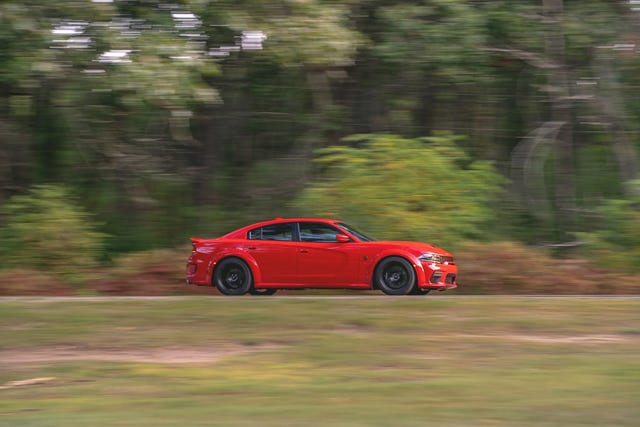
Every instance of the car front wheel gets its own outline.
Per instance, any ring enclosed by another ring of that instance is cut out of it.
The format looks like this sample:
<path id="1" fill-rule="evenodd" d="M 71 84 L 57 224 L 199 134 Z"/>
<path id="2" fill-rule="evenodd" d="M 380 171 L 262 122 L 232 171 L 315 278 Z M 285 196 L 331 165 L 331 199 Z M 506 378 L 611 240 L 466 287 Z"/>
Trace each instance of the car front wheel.
<path id="1" fill-rule="evenodd" d="M 411 264 L 406 259 L 399 257 L 391 257 L 383 259 L 376 268 L 374 274 L 374 282 L 380 290 L 389 295 L 404 295 L 408 294 L 414 289 L 416 282 L 416 274 Z"/>
<path id="2" fill-rule="evenodd" d="M 214 278 L 213 282 L 220 292 L 226 295 L 242 295 L 248 292 L 252 287 L 252 277 L 250 269 L 244 261 L 236 258 L 227 258 L 221 262 L 216 268 L 214 272 Z"/>

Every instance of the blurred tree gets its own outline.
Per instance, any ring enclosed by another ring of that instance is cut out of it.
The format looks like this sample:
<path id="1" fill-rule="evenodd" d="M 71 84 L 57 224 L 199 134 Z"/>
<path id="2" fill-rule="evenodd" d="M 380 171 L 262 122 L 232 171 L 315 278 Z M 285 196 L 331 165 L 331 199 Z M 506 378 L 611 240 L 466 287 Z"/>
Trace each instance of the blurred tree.
<path id="1" fill-rule="evenodd" d="M 85 197 L 85 203 L 114 225 L 142 221 L 140 228 L 129 229 L 130 241 L 139 241 L 134 229 L 143 231 L 150 226 L 140 214 L 157 208 L 158 202 L 151 197 L 151 187 L 170 185 L 179 180 L 188 189 L 190 174 L 188 154 L 195 150 L 196 142 L 192 136 L 190 119 L 196 106 L 219 103 L 218 92 L 202 79 L 219 72 L 207 49 L 205 36 L 198 33 L 203 24 L 195 15 L 174 4 L 135 1 L 105 2 L 70 1 L 55 7 L 47 2 L 33 0 L 3 2 L 0 18 L 9 24 L 0 35 L 8 41 L 0 47 L 4 70 L 0 79 L 0 96 L 7 98 L 0 106 L 9 106 L 0 112 L 13 127 L 0 126 L 2 141 L 0 160 L 9 155 L 29 157 L 28 170 L 0 175 L 3 195 L 24 192 L 32 182 L 65 181 L 77 186 Z M 20 145 L 11 136 L 19 132 L 16 125 L 25 130 Z M 17 166 L 21 163 L 9 158 L 10 163 Z"/>
<path id="2" fill-rule="evenodd" d="M 628 109 L 624 105 L 625 94 L 620 92 L 619 69 L 625 62 L 610 54 L 629 28 L 628 20 L 619 21 L 620 5 L 614 2 L 542 0 L 536 13 L 534 7 L 526 17 L 535 31 L 525 33 L 531 37 L 518 37 L 508 33 L 515 30 L 499 20 L 503 46 L 491 46 L 488 50 L 502 59 L 520 62 L 524 70 L 536 76 L 529 84 L 529 96 L 523 100 L 529 105 L 536 105 L 537 116 L 523 124 L 530 129 L 528 135 L 520 140 L 511 153 L 511 176 L 518 196 L 534 219 L 532 226 L 541 231 L 534 240 L 567 240 L 588 221 L 590 209 L 603 199 L 587 185 L 592 180 L 576 179 L 593 172 L 582 169 L 583 152 L 595 153 L 589 146 L 608 143 L 611 153 L 627 153 L 616 155 L 620 177 L 624 180 L 633 179 L 636 173 L 635 150 L 627 132 Z M 623 188 L 618 182 L 608 190 L 615 193 Z M 538 38 L 544 45 L 530 43 Z M 628 3 L 624 14 L 631 12 Z"/>
<path id="3" fill-rule="evenodd" d="M 357 13 L 366 18 L 358 23 L 361 30 L 371 41 L 370 45 L 364 46 L 357 61 L 362 66 L 351 69 L 354 87 L 350 89 L 358 122 L 355 131 L 373 132 L 390 131 L 410 136 L 428 135 L 434 130 L 450 129 L 462 133 L 472 133 L 474 125 L 483 120 L 480 111 L 487 108 L 481 98 L 491 86 L 489 63 L 482 49 L 487 41 L 482 11 L 472 3 L 447 0 L 433 0 L 422 2 L 391 2 L 385 1 L 361 2 Z M 479 144 L 481 138 L 473 138 Z"/>
<path id="4" fill-rule="evenodd" d="M 34 163 L 33 154 L 30 148 L 33 135 L 28 126 L 33 120 L 34 88 L 35 82 L 30 78 L 32 69 L 36 67 L 40 37 L 35 18 L 30 14 L 26 5 L 3 2 L 0 6 L 0 206 L 7 196 L 20 190 L 30 178 L 29 170 Z"/>
<path id="5" fill-rule="evenodd" d="M 573 109 L 570 77 L 566 55 L 565 33 L 562 26 L 564 19 L 564 0 L 543 0 L 543 21 L 547 27 L 545 34 L 545 54 L 551 63 L 547 70 L 548 91 L 550 96 L 550 113 L 548 122 L 556 123 L 553 146 L 555 155 L 554 191 L 557 213 L 556 226 L 559 231 L 558 238 L 564 240 L 576 231 L 576 190 L 574 178 L 574 165 L 575 161 L 574 152 Z"/>
<path id="6" fill-rule="evenodd" d="M 340 143 L 343 137 L 356 133 L 388 132 L 412 139 L 444 129 L 469 136 L 457 142 L 472 160 L 494 160 L 497 169 L 513 178 L 512 192 L 496 212 L 508 235 L 534 242 L 567 240 L 569 232 L 590 228 L 597 204 L 633 194 L 621 183 L 637 176 L 636 152 L 640 118 L 638 31 L 639 14 L 628 1 L 576 0 L 420 0 L 311 0 L 243 1 L 217 0 L 127 0 L 108 2 L 77 0 L 55 3 L 42 0 L 7 0 L 0 3 L 0 204 L 14 194 L 26 193 L 33 183 L 62 182 L 119 238 L 110 240 L 111 249 L 119 251 L 176 244 L 188 233 L 208 233 L 268 215 L 287 215 L 283 205 L 305 187 L 311 175 L 312 150 Z"/>

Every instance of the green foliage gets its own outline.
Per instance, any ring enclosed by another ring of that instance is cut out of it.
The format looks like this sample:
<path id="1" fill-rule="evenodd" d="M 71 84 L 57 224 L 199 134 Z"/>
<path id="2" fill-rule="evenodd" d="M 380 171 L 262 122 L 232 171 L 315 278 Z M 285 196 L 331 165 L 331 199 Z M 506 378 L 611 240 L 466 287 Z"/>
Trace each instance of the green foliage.
<path id="1" fill-rule="evenodd" d="M 419 139 L 407 139 L 392 135 L 363 135 L 353 136 L 345 140 L 355 145 L 330 147 L 319 151 L 318 165 L 322 168 L 322 179 L 310 185 L 296 201 L 295 205 L 306 214 L 341 218 L 355 223 L 378 238 L 424 240 L 452 247 L 461 239 L 482 237 L 488 235 L 486 226 L 493 217 L 490 203 L 500 191 L 503 180 L 489 162 L 471 160 L 455 143 L 461 138 L 448 133 Z"/>
<path id="2" fill-rule="evenodd" d="M 96 266 L 103 251 L 103 243 L 106 236 L 96 231 L 90 215 L 79 206 L 64 187 L 53 185 L 40 185 L 33 188 L 30 194 L 15 196 L 8 200 L 2 211 L 6 223 L 0 231 L 0 251 L 3 267 L 31 268 L 46 271 L 74 282 L 81 281 L 84 275 Z"/>
<path id="3" fill-rule="evenodd" d="M 600 223 L 596 230 L 589 232 L 578 233 L 579 237 L 586 242 L 584 253 L 594 258 L 601 263 L 603 267 L 622 269 L 636 272 L 640 271 L 640 179 L 628 184 L 637 190 L 631 193 L 636 194 L 623 199 L 611 199 L 598 208 L 597 212 L 600 218 Z"/>
<path id="4" fill-rule="evenodd" d="M 337 143 L 345 134 L 385 132 L 408 138 L 447 129 L 472 136 L 451 156 L 437 152 L 435 141 L 405 141 L 393 150 L 371 155 L 374 141 L 354 140 L 354 149 L 326 152 L 320 164 L 333 181 L 313 184 L 303 197 L 335 203 L 329 210 L 372 229 L 368 219 L 380 213 L 379 224 L 387 224 L 401 211 L 406 217 L 391 229 L 381 228 L 379 235 L 400 236 L 406 228 L 435 241 L 482 237 L 485 219 L 494 218 L 492 233 L 533 243 L 558 239 L 579 228 L 589 231 L 592 206 L 620 196 L 620 170 L 627 180 L 638 173 L 633 160 L 640 120 L 640 61 L 636 51 L 638 14 L 627 2 L 561 1 L 563 13 L 553 20 L 542 12 L 551 3 L 538 0 L 426 0 L 418 2 L 351 0 L 339 2 L 323 0 L 186 0 L 170 3 L 158 0 L 100 2 L 84 0 L 0 0 L 0 206 L 12 194 L 23 193 L 35 183 L 60 182 L 77 194 L 116 239 L 108 241 L 110 254 L 178 244 L 190 234 L 211 235 L 264 217 L 289 215 L 284 205 L 308 183 L 313 149 Z M 536 163 L 536 156 L 550 147 L 555 135 L 540 136 L 524 161 L 522 178 L 534 186 L 518 185 L 499 208 L 488 203 L 499 184 L 490 165 L 472 160 L 494 160 L 505 174 L 518 145 L 558 111 L 553 105 L 566 97 L 574 149 L 567 164 L 573 164 L 575 209 L 553 200 L 563 182 L 553 153 Z M 617 247 L 612 216 L 602 221 L 601 230 L 588 236 L 598 251 L 610 243 Z M 606 209 L 633 214 L 628 202 L 608 203 Z M 415 157 L 411 144 L 428 148 L 429 158 Z M 577 217 L 575 230 L 563 222 L 569 212 Z M 373 157 L 359 159 L 360 148 Z M 329 161 L 340 153 L 349 159 Z M 517 206 L 516 200 L 535 201 Z"/>
<path id="5" fill-rule="evenodd" d="M 568 61 L 582 65 L 588 65 L 594 54 L 592 48 L 596 45 L 606 43 L 615 43 L 620 30 L 625 26 L 618 23 L 615 2 L 603 2 L 596 0 L 584 0 L 577 3 L 567 2 L 566 20 L 563 27 L 566 36 Z"/>
<path id="6" fill-rule="evenodd" d="M 474 81 L 478 76 L 477 68 L 483 66 L 487 58 L 481 49 L 485 44 L 486 32 L 483 27 L 485 19 L 480 11 L 470 3 L 453 0 L 431 0 L 419 5 L 410 5 L 404 4 L 381 8 L 380 14 L 385 26 L 382 42 L 375 47 L 376 52 L 386 61 L 401 66 L 401 70 L 412 68 L 431 71 L 433 78 L 457 82 Z"/>
<path id="7" fill-rule="evenodd" d="M 361 34 L 351 29 L 349 21 L 349 8 L 339 2 L 327 3 L 321 0 L 311 0 L 299 1 L 281 0 L 265 2 L 260 0 L 246 0 L 241 2 L 235 1 L 227 3 L 229 25 L 240 31 L 252 28 L 264 31 L 268 36 L 268 43 L 265 43 L 265 49 L 268 55 L 289 66 L 321 67 L 350 65 L 357 48 L 365 42 Z"/>

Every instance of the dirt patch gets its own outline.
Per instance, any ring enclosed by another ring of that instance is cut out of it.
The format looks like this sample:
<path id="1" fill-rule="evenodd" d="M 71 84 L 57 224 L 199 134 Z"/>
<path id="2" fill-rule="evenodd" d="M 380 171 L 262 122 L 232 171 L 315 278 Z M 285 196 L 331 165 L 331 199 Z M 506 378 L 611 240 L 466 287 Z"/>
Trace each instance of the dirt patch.
<path id="1" fill-rule="evenodd" d="M 55 380 L 55 377 L 40 377 L 36 378 L 21 380 L 10 381 L 0 386 L 0 390 L 13 388 L 45 384 Z"/>
<path id="2" fill-rule="evenodd" d="M 224 348 L 187 348 L 179 347 L 144 349 L 84 349 L 76 347 L 42 347 L 25 350 L 0 350 L 0 359 L 6 364 L 22 364 L 79 361 L 102 361 L 175 364 L 190 363 L 200 363 L 213 362 L 236 355 L 246 354 L 279 347 L 274 344 L 266 344 L 262 345 L 243 346 Z"/>
<path id="3" fill-rule="evenodd" d="M 596 334 L 585 335 L 565 336 L 542 335 L 526 334 L 506 334 L 502 335 L 461 335 L 461 338 L 471 338 L 490 339 L 533 342 L 538 343 L 562 343 L 585 344 L 595 344 L 618 343 L 632 339 L 628 336 Z"/>
<path id="4" fill-rule="evenodd" d="M 569 336 L 554 336 L 532 335 L 507 335 L 507 339 L 546 343 L 581 343 L 588 344 L 615 343 L 624 341 L 625 337 L 614 335 L 591 335 Z"/>

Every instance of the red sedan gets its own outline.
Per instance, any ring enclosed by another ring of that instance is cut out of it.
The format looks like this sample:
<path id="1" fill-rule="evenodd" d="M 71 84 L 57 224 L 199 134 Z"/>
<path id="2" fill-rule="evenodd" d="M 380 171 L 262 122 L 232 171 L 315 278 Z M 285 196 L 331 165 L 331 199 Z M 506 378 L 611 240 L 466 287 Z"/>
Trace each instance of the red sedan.
<path id="1" fill-rule="evenodd" d="M 335 220 L 306 218 L 286 219 L 279 218 L 244 227 L 215 239 L 191 238 L 193 249 L 187 263 L 187 283 L 217 287 L 220 292 L 227 295 L 241 295 L 247 293 L 259 295 L 271 295 L 279 289 L 295 289 L 310 288 L 377 289 L 389 295 L 425 294 L 433 289 L 442 290 L 456 288 L 457 267 L 451 254 L 440 248 L 427 243 L 392 241 L 375 241 L 342 222 Z"/>

